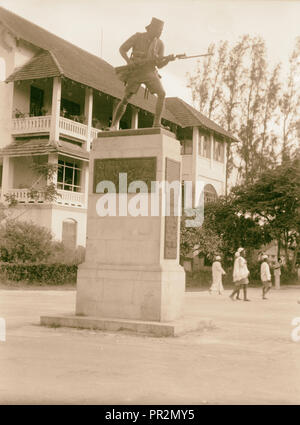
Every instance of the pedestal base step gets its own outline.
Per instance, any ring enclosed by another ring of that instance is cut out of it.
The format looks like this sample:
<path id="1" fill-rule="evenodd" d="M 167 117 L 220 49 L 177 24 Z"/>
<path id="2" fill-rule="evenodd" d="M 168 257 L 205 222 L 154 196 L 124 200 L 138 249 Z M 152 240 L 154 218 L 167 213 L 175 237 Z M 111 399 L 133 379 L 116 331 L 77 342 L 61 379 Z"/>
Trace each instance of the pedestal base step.
<path id="1" fill-rule="evenodd" d="M 40 323 L 45 326 L 58 327 L 71 327 L 84 329 L 88 329 L 118 332 L 119 331 L 129 331 L 140 334 L 156 336 L 161 337 L 176 336 L 184 334 L 188 332 L 199 330 L 210 329 L 214 328 L 215 326 L 212 320 L 207 318 L 199 319 L 183 319 L 171 322 L 158 322 L 120 319 L 102 318 L 87 316 L 79 316 L 63 315 L 61 316 L 41 316 Z"/>

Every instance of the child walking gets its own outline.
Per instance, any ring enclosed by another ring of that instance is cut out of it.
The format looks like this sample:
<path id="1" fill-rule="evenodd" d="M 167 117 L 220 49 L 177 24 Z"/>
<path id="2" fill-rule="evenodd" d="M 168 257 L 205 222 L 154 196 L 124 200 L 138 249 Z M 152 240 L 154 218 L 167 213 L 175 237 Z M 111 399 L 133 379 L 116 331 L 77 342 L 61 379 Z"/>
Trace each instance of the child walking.
<path id="1" fill-rule="evenodd" d="M 263 287 L 262 288 L 262 297 L 263 299 L 267 299 L 265 295 L 266 295 L 269 290 L 271 289 L 272 285 L 270 269 L 268 262 L 268 257 L 267 255 L 263 255 L 262 260 L 260 271 L 261 279 Z"/>

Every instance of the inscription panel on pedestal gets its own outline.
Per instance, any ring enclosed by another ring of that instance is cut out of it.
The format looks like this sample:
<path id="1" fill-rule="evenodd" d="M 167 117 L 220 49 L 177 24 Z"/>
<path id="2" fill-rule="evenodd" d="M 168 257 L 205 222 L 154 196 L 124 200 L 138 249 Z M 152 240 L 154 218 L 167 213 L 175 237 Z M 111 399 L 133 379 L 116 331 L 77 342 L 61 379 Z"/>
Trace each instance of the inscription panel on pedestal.
<path id="1" fill-rule="evenodd" d="M 180 202 L 180 197 L 176 200 L 172 190 L 169 197 L 170 203 L 170 213 L 169 217 L 166 213 L 165 219 L 164 252 L 164 259 L 177 259 L 178 237 L 178 223 L 179 217 L 174 215 L 174 202 Z M 180 185 L 180 169 L 181 165 L 179 161 L 172 160 L 166 157 L 165 178 L 166 182 L 171 183 L 177 180 Z M 166 204 L 169 198 L 166 195 Z M 167 210 L 167 204 L 166 206 L 166 212 Z"/>
<path id="2" fill-rule="evenodd" d="M 94 170 L 93 193 L 96 193 L 97 184 L 105 180 L 113 182 L 116 188 L 116 193 L 120 193 L 119 182 L 119 173 L 127 173 L 127 186 L 126 193 L 128 189 L 128 185 L 134 181 L 140 180 L 146 183 L 148 188 L 149 195 L 151 191 L 151 181 L 156 181 L 156 157 L 142 157 L 140 158 L 124 158 L 94 159 Z"/>

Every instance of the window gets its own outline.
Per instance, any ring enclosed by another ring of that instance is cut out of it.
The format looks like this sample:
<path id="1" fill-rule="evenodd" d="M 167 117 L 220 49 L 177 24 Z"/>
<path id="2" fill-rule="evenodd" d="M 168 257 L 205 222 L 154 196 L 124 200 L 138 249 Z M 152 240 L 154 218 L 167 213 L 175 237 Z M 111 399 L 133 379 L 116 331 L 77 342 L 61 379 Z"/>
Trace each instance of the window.
<path id="1" fill-rule="evenodd" d="M 77 223 L 75 220 L 71 219 L 67 219 L 63 221 L 62 226 L 62 241 L 66 247 L 71 248 L 76 248 L 77 232 Z"/>
<path id="2" fill-rule="evenodd" d="M 215 140 L 214 147 L 214 160 L 221 162 L 224 162 L 224 142 L 219 141 Z"/>
<path id="3" fill-rule="evenodd" d="M 202 139 L 203 139 L 200 135 L 198 142 L 198 155 L 201 155 L 202 149 Z"/>
<path id="4" fill-rule="evenodd" d="M 201 142 L 199 145 L 199 155 L 206 158 L 210 158 L 211 154 L 211 145 L 210 136 L 208 135 L 202 135 L 201 138 Z"/>
<path id="5" fill-rule="evenodd" d="M 214 202 L 216 201 L 218 197 L 217 193 L 215 189 L 212 184 L 206 184 L 204 188 L 204 203 Z"/>
<path id="6" fill-rule="evenodd" d="M 2 180 L 3 170 L 3 166 L 1 163 L 0 168 L 0 187 L 2 187 Z"/>
<path id="7" fill-rule="evenodd" d="M 61 98 L 61 116 L 68 118 L 72 118 L 75 116 L 79 116 L 80 114 L 80 104 L 74 102 L 63 98 Z"/>
<path id="8" fill-rule="evenodd" d="M 81 190 L 80 182 L 81 166 L 80 161 L 73 160 L 68 158 L 69 159 L 59 159 L 58 162 L 57 188 L 59 189 L 71 191 L 76 192 L 80 192 Z"/>
<path id="9" fill-rule="evenodd" d="M 193 151 L 193 145 L 192 140 L 188 139 L 182 141 L 182 154 L 185 155 L 192 155 Z"/>
<path id="10" fill-rule="evenodd" d="M 42 111 L 44 100 L 44 92 L 43 90 L 33 86 L 31 86 L 30 89 L 30 115 L 33 116 L 40 116 L 42 115 Z"/>
<path id="11" fill-rule="evenodd" d="M 5 81 L 6 77 L 6 64 L 5 59 L 0 57 L 0 82 L 1 82 Z"/>

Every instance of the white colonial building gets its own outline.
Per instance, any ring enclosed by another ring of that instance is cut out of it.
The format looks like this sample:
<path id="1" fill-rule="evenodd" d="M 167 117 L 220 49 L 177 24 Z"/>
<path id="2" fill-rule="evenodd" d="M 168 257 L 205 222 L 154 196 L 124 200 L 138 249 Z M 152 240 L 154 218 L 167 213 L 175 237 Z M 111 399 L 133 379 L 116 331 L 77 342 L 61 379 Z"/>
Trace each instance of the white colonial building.
<path id="1" fill-rule="evenodd" d="M 5 203 L 10 196 L 18 201 L 17 209 L 20 219 L 33 221 L 50 229 L 57 240 L 62 240 L 71 245 L 85 245 L 89 153 L 92 141 L 102 129 L 109 125 L 115 106 L 122 97 L 124 89 L 123 85 L 116 77 L 112 66 L 103 60 L 81 49 L 22 18 L 0 7 L 0 153 L 1 201 Z M 162 123 L 170 127 L 182 144 L 183 166 L 183 180 L 201 180 L 205 182 L 205 196 L 207 200 L 225 193 L 226 143 L 230 143 L 234 137 L 179 98 L 167 98 Z M 143 87 L 132 99 L 120 124 L 120 129 L 151 127 L 155 108 L 155 96 L 145 97 Z M 33 166 L 47 164 L 57 165 L 57 172 L 48 179 L 56 185 L 59 195 L 55 201 L 46 201 L 42 194 L 31 198 L 31 189 L 38 191 L 47 180 L 37 176 Z"/>

